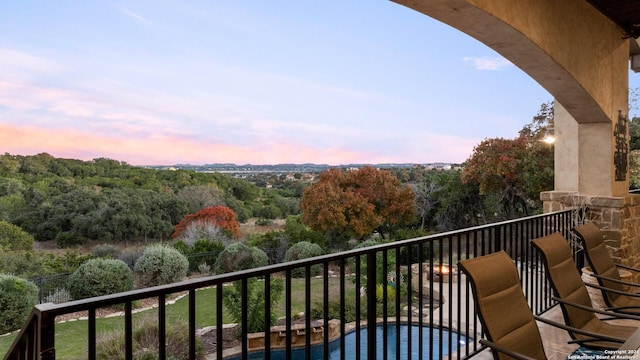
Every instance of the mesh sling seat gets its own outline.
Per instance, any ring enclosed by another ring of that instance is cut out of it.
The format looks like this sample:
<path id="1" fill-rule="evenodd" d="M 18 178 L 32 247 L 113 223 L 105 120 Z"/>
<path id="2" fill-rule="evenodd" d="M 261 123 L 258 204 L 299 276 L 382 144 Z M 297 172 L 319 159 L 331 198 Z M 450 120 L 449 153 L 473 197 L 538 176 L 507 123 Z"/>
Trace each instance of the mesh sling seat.
<path id="1" fill-rule="evenodd" d="M 597 280 L 599 287 L 595 286 L 601 290 L 603 298 L 608 310 L 635 315 L 640 315 L 640 294 L 634 293 L 630 293 L 625 290 L 624 286 L 640 286 L 639 284 L 622 280 L 619 272 L 619 268 L 625 269 L 631 271 L 640 272 L 638 269 L 614 263 L 604 241 L 604 235 L 594 223 L 587 223 L 573 228 L 573 231 L 577 236 L 585 252 L 586 258 L 594 276 Z"/>
<path id="2" fill-rule="evenodd" d="M 596 349 L 618 349 L 622 343 L 631 336 L 637 327 L 610 324 L 598 317 L 596 313 L 604 314 L 616 318 L 640 319 L 632 316 L 593 309 L 591 299 L 574 262 L 569 244 L 562 234 L 557 232 L 550 235 L 532 240 L 532 244 L 540 253 L 546 270 L 546 274 L 555 295 L 554 299 L 559 302 L 566 325 L 583 330 L 586 334 L 569 330 L 569 334 L 572 339 L 571 343 L 577 343 L 585 347 Z"/>
<path id="3" fill-rule="evenodd" d="M 466 274 L 472 289 L 474 301 L 483 330 L 487 339 L 479 342 L 490 347 L 495 359 L 508 359 L 512 358 L 529 359 L 546 359 L 541 337 L 534 317 L 527 303 L 522 290 L 517 269 L 510 257 L 503 251 L 471 259 L 461 260 L 458 265 L 461 271 Z"/>

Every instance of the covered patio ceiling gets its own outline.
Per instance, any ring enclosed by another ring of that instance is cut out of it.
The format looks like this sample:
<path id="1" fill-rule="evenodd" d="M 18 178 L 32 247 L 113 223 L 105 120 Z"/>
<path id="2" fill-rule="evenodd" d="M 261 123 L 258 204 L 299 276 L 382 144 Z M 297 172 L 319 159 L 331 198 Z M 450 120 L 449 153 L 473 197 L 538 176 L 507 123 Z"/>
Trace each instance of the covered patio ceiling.
<path id="1" fill-rule="evenodd" d="M 617 0 L 613 1 L 609 0 L 587 0 L 588 2 L 602 13 L 615 22 L 629 37 L 636 38 L 640 37 L 640 1 L 636 0 Z"/>

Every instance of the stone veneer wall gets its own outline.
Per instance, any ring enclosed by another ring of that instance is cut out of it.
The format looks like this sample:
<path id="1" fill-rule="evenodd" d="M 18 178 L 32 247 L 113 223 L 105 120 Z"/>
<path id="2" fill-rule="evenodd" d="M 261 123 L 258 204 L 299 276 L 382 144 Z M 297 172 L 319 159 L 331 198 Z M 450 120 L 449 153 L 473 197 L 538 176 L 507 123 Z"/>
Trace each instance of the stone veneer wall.
<path id="1" fill-rule="evenodd" d="M 545 213 L 570 209 L 585 209 L 585 222 L 593 222 L 605 233 L 605 240 L 610 249 L 614 261 L 630 266 L 640 267 L 640 195 L 633 194 L 623 197 L 613 197 L 581 195 L 575 192 L 550 191 L 541 193 Z"/>

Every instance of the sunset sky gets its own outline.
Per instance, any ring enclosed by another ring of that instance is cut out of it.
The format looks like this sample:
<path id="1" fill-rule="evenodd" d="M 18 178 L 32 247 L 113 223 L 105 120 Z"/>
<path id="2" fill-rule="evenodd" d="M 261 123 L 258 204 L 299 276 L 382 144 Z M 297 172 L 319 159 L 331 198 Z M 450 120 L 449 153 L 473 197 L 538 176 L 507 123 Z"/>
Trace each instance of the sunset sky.
<path id="1" fill-rule="evenodd" d="M 552 97 L 524 73 L 478 41 L 424 15 L 387 0 L 327 0 L 305 1 L 276 0 L 146 1 L 25 1 L 0 1 L 0 153 L 31 155 L 43 152 L 59 157 L 87 160 L 106 157 L 136 165 L 235 163 L 239 164 L 314 163 L 330 164 L 464 162 L 481 139 L 493 137 L 513 138 Z M 635 75 L 630 86 L 639 86 Z"/>

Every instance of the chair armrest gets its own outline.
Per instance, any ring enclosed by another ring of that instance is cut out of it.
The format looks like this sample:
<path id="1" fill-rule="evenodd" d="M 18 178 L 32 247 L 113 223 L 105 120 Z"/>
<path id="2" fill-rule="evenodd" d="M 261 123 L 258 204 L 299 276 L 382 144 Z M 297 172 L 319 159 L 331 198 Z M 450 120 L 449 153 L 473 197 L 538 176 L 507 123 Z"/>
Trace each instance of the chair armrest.
<path id="1" fill-rule="evenodd" d="M 584 282 L 585 286 L 586 286 L 602 290 L 609 293 L 613 293 L 625 296 L 636 297 L 640 297 L 640 293 L 633 293 L 621 290 L 614 289 L 606 287 L 601 286 L 596 284 L 588 283 Z M 637 283 L 636 286 L 640 286 Z M 606 279 L 610 279 L 608 278 L 603 278 Z"/>
<path id="2" fill-rule="evenodd" d="M 566 331 L 580 334 L 591 337 L 591 340 L 587 339 L 581 339 L 577 341 L 569 341 L 572 342 L 578 342 L 603 341 L 608 341 L 623 344 L 627 339 L 620 338 L 592 332 L 577 328 L 573 327 L 544 318 L 534 315 L 534 317 L 536 320 L 558 328 L 562 329 Z"/>
<path id="3" fill-rule="evenodd" d="M 636 320 L 640 320 L 640 316 L 633 315 L 597 309 L 592 307 L 585 306 L 574 302 L 567 301 L 558 297 L 552 296 L 552 299 L 558 302 L 580 309 L 607 316 L 609 317 L 600 319 L 602 320 L 625 319 Z"/>
<path id="4" fill-rule="evenodd" d="M 640 269 L 633 267 L 622 264 L 615 263 L 617 264 L 614 264 L 618 267 L 631 271 L 638 272 L 640 272 Z"/>
<path id="5" fill-rule="evenodd" d="M 640 287 L 640 284 L 633 282 L 617 279 L 612 278 L 590 273 L 590 274 L 587 275 L 600 279 L 605 280 L 624 285 L 632 286 L 636 287 Z M 635 294 L 633 293 L 626 292 L 624 293 L 631 294 Z"/>
<path id="6" fill-rule="evenodd" d="M 517 353 L 507 349 L 497 344 L 485 339 L 480 339 L 479 342 L 484 345 L 488 346 L 488 347 L 497 351 L 503 353 L 516 359 L 523 360 L 536 360 L 523 354 Z"/>

